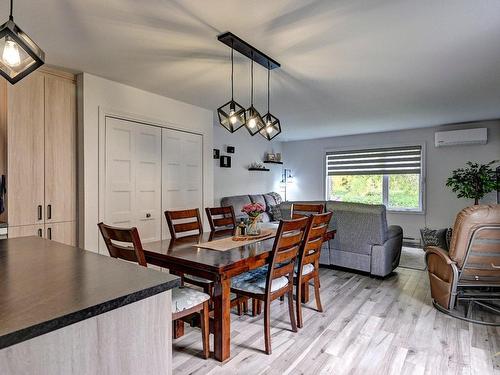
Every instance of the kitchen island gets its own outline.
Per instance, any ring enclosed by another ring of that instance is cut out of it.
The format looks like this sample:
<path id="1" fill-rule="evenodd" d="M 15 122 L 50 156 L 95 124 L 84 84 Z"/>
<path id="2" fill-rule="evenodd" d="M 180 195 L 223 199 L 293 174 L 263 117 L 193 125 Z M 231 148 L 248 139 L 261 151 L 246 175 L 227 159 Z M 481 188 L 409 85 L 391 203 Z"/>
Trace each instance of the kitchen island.
<path id="1" fill-rule="evenodd" d="M 171 289 L 179 285 L 180 280 L 174 276 L 55 242 L 34 237 L 0 240 L 0 373 L 5 374 L 167 374 L 171 372 Z"/>

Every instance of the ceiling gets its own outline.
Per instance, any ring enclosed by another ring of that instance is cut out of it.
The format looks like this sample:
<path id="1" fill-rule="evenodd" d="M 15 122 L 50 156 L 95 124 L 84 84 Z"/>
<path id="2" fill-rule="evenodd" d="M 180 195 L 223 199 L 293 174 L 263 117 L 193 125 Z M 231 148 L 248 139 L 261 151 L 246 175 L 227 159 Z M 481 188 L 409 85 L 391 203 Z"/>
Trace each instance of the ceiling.
<path id="1" fill-rule="evenodd" d="M 340 0 L 204 0 L 51 0 L 37 1 L 15 0 L 14 19 L 46 51 L 47 63 L 97 75 L 213 110 L 227 101 L 229 94 L 230 50 L 215 38 L 220 32 L 231 31 L 280 62 L 282 67 L 271 74 L 271 111 L 281 119 L 284 130 L 279 140 L 292 140 L 423 127 L 446 123 L 500 118 L 500 1 L 496 0 Z M 246 107 L 249 102 L 249 61 L 236 53 L 235 80 L 236 99 Z M 266 70 L 256 66 L 256 103 L 262 114 L 266 112 Z M 7 0 L 0 5 L 0 15 L 7 20 Z"/>

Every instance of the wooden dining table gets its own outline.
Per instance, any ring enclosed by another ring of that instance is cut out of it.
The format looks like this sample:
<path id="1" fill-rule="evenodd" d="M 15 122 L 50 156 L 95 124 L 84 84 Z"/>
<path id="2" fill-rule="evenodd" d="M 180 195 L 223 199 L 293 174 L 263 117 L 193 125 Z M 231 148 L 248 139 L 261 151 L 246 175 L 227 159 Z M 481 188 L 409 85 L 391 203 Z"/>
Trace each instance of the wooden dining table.
<path id="1" fill-rule="evenodd" d="M 215 232 L 206 232 L 199 235 L 189 236 L 175 240 L 169 239 L 143 244 L 147 263 L 168 269 L 173 273 L 194 275 L 214 281 L 213 296 L 213 323 L 214 345 L 214 358 L 220 361 L 224 361 L 230 357 L 230 322 L 231 302 L 230 298 L 231 278 L 242 273 L 262 266 L 266 264 L 274 243 L 274 237 L 247 244 L 223 251 L 208 249 L 196 246 L 199 244 L 214 240 L 232 236 L 232 230 Z"/>

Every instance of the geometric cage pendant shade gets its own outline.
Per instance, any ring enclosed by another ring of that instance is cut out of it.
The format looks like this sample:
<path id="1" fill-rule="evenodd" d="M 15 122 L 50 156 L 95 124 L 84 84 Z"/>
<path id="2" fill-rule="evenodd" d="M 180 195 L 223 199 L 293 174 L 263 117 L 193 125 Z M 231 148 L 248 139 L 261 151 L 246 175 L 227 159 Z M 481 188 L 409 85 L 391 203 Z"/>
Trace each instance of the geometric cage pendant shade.
<path id="1" fill-rule="evenodd" d="M 260 134 L 269 141 L 270 141 L 274 138 L 281 133 L 281 129 L 280 120 L 270 113 L 268 111 L 263 117 L 263 119 L 265 123 L 265 127 L 260 130 Z"/>
<path id="2" fill-rule="evenodd" d="M 44 64 L 45 55 L 42 49 L 26 34 L 15 24 L 11 15 L 8 21 L 0 27 L 0 74 L 6 78 L 12 84 L 14 84 Z"/>
<path id="3" fill-rule="evenodd" d="M 217 109 L 219 121 L 220 124 L 230 132 L 233 133 L 245 125 L 246 120 L 246 116 L 245 109 L 239 104 L 236 101 L 232 100 Z"/>

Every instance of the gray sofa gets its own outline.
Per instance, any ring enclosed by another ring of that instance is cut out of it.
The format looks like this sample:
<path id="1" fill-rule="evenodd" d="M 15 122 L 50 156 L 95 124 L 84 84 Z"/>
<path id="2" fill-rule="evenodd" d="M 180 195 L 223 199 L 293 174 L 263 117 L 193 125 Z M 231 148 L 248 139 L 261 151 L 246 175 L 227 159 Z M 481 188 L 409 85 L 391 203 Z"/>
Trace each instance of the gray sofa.
<path id="1" fill-rule="evenodd" d="M 292 201 L 282 202 L 278 194 L 274 193 L 269 194 L 233 196 L 221 198 L 221 206 L 233 206 L 238 221 L 247 217 L 241 210 L 244 204 L 260 202 L 266 207 L 267 211 L 263 216 L 263 222 L 273 221 L 271 207 L 278 205 L 283 219 L 289 219 L 291 215 L 291 208 L 294 203 L 320 203 L 324 205 L 325 210 L 333 212 L 330 228 L 337 230 L 335 238 L 330 244 L 325 244 L 321 254 L 320 263 L 324 265 L 332 265 L 367 272 L 375 276 L 387 276 L 398 266 L 402 247 L 403 232 L 400 226 L 387 226 L 385 205 L 371 205 L 355 203 L 331 201 Z"/>

